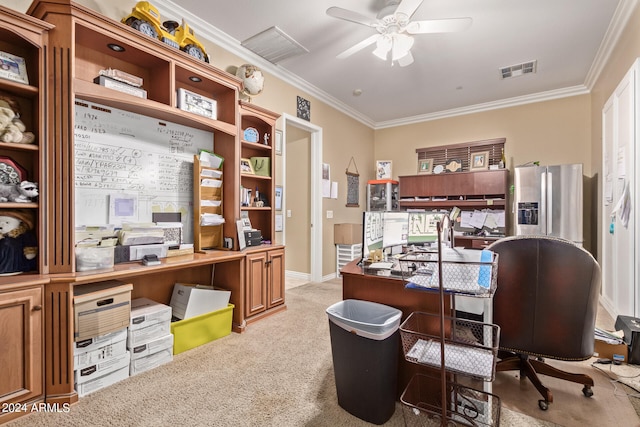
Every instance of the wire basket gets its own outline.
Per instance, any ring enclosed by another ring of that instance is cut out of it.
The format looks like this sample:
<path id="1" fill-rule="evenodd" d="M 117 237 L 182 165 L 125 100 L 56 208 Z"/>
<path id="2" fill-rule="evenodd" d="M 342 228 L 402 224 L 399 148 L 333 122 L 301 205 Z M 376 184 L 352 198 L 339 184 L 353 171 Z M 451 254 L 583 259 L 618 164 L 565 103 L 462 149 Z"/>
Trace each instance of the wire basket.
<path id="1" fill-rule="evenodd" d="M 446 370 L 486 381 L 492 381 L 495 377 L 495 370 L 499 341 L 499 326 L 476 321 L 444 316 L 444 361 Z M 421 312 L 412 312 L 400 326 L 400 330 L 403 352 L 407 361 L 432 367 L 440 368 L 442 363 L 441 353 L 442 349 L 440 331 L 440 315 Z"/>
<path id="2" fill-rule="evenodd" d="M 445 411 L 446 423 L 442 423 L 443 412 L 441 391 L 434 393 L 433 378 L 422 374 L 415 374 L 401 396 L 404 420 L 407 427 L 448 426 L 499 426 L 501 405 L 500 398 L 496 395 L 451 382 L 446 383 L 447 407 Z"/>
<path id="3" fill-rule="evenodd" d="M 400 258 L 401 269 L 404 280 L 408 282 L 408 287 L 425 290 L 440 290 L 440 265 L 442 269 L 442 287 L 444 291 L 459 294 L 465 294 L 477 297 L 491 297 L 496 290 L 498 262 L 498 254 L 491 251 L 485 250 L 450 248 L 443 248 L 441 261 L 437 252 L 429 251 L 412 251 Z"/>

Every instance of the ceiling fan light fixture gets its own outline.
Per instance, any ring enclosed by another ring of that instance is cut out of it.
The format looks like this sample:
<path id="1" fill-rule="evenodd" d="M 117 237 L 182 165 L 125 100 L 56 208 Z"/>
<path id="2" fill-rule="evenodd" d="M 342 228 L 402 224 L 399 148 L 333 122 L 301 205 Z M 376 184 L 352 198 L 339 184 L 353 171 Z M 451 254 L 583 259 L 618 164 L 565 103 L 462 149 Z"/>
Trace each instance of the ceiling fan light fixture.
<path id="1" fill-rule="evenodd" d="M 393 36 L 392 55 L 392 61 L 398 61 L 408 55 L 414 43 L 414 38 L 405 34 L 396 34 Z"/>
<path id="2" fill-rule="evenodd" d="M 376 44 L 376 48 L 373 52 L 374 55 L 383 60 L 387 60 L 389 51 L 391 50 L 393 45 L 393 41 L 390 36 L 381 36 L 377 38 Z"/>

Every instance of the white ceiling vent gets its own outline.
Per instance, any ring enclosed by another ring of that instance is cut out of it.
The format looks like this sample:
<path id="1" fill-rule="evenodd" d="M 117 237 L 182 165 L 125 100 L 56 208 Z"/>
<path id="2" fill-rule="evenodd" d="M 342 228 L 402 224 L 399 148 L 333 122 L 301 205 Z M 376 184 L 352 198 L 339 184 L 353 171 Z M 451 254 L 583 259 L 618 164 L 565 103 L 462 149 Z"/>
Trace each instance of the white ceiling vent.
<path id="1" fill-rule="evenodd" d="M 537 66 L 537 60 L 527 62 L 506 67 L 500 68 L 500 73 L 502 79 L 521 76 L 527 74 L 535 73 Z"/>
<path id="2" fill-rule="evenodd" d="M 243 41 L 241 45 L 269 61 L 275 64 L 285 59 L 302 54 L 307 53 L 309 51 L 277 27 L 273 26 Z"/>

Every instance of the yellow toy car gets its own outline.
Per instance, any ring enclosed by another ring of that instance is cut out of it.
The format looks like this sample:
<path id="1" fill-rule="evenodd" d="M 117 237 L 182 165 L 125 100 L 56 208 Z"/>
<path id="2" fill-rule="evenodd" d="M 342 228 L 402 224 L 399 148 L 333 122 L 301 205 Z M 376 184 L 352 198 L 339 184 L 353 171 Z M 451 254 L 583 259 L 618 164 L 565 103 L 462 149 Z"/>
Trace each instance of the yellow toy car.
<path id="1" fill-rule="evenodd" d="M 190 55 L 209 63 L 209 58 L 203 46 L 196 37 L 193 30 L 183 21 L 181 26 L 175 21 L 166 21 L 160 24 L 160 14 L 157 8 L 147 1 L 139 1 L 132 10 L 131 14 L 121 19 L 121 22 L 151 37 L 156 38 L 173 47 L 182 50 Z"/>

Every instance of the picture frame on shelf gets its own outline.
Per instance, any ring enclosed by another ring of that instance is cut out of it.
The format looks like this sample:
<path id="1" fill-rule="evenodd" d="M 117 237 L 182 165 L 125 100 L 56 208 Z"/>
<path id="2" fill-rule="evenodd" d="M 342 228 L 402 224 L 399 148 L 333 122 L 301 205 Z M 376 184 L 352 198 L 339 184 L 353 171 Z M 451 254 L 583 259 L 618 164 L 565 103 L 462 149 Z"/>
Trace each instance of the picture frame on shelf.
<path id="1" fill-rule="evenodd" d="M 282 155 L 282 138 L 283 134 L 281 130 L 276 129 L 275 134 L 275 154 L 278 155 Z"/>
<path id="2" fill-rule="evenodd" d="M 418 162 L 418 173 L 421 174 L 431 174 L 433 171 L 433 159 L 419 159 Z"/>
<path id="3" fill-rule="evenodd" d="M 473 171 L 482 170 L 488 170 L 489 154 L 488 150 L 483 152 L 479 152 L 471 153 L 471 158 L 469 170 Z"/>
<path id="4" fill-rule="evenodd" d="M 240 161 L 240 166 L 241 174 L 245 174 L 254 175 L 255 173 L 250 159 L 245 158 L 241 158 Z"/>
<path id="5" fill-rule="evenodd" d="M 0 78 L 2 78 L 25 84 L 29 84 L 28 75 L 24 58 L 2 51 L 0 51 Z"/>
<path id="6" fill-rule="evenodd" d="M 212 119 L 217 121 L 217 101 L 194 92 L 182 88 L 178 88 L 177 93 L 177 105 L 179 109 Z"/>
<path id="7" fill-rule="evenodd" d="M 392 160 L 376 160 L 376 179 L 380 180 L 385 179 L 392 179 Z"/>
<path id="8" fill-rule="evenodd" d="M 283 186 L 277 185 L 275 187 L 275 207 L 276 211 L 280 211 L 282 210 Z"/>
<path id="9" fill-rule="evenodd" d="M 455 159 L 448 159 L 445 165 L 445 168 L 447 172 L 458 172 L 462 171 L 462 167 L 463 165 L 462 160 L 458 158 L 453 158 Z"/>

